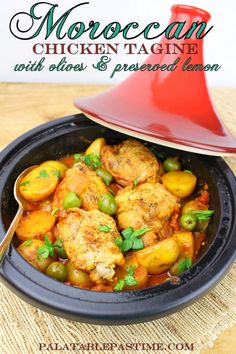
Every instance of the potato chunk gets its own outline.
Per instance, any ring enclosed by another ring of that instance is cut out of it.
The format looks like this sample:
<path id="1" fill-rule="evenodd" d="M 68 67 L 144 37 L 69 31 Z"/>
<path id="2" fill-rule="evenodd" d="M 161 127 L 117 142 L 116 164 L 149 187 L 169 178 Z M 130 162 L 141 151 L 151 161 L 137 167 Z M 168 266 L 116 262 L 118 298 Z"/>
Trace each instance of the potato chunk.
<path id="1" fill-rule="evenodd" d="M 45 258 L 37 256 L 37 252 L 38 248 L 45 245 L 45 241 L 39 240 L 33 239 L 35 240 L 28 240 L 24 242 L 19 246 L 18 246 L 17 250 L 22 257 L 34 267 L 38 269 L 40 271 L 45 273 L 47 266 L 55 260 L 50 256 L 45 259 Z"/>
<path id="2" fill-rule="evenodd" d="M 165 174 L 161 177 L 163 185 L 175 196 L 180 198 L 184 198 L 188 196 L 194 191 L 196 184 L 197 180 L 196 176 L 190 173 L 182 171 L 172 171 Z"/>
<path id="3" fill-rule="evenodd" d="M 20 185 L 20 192 L 24 198 L 28 201 L 33 202 L 38 202 L 48 198 L 55 190 L 58 183 L 59 178 L 58 171 L 54 167 L 50 166 L 46 166 L 40 165 L 42 166 L 37 167 L 28 173 L 23 179 Z"/>
<path id="4" fill-rule="evenodd" d="M 23 217 L 17 227 L 16 232 L 18 238 L 22 241 L 23 241 L 31 239 L 43 239 L 44 235 L 48 232 L 51 231 L 54 226 L 55 222 L 55 217 L 48 212 L 40 210 L 31 213 Z"/>
<path id="5" fill-rule="evenodd" d="M 194 254 L 194 238 L 192 232 L 175 232 L 173 236 L 177 241 L 179 243 L 180 249 L 180 256 L 184 257 L 185 258 L 190 258 L 192 261 Z"/>
<path id="6" fill-rule="evenodd" d="M 59 161 L 54 160 L 50 160 L 45 162 L 40 165 L 42 167 L 48 167 L 48 166 L 54 169 L 56 174 L 58 172 L 59 177 L 62 177 L 67 169 L 67 166 L 63 163 Z"/>
<path id="7" fill-rule="evenodd" d="M 140 265 L 144 266 L 147 270 L 149 274 L 160 274 L 169 269 L 172 264 L 179 258 L 180 248 L 178 243 L 175 239 L 169 238 L 158 243 L 152 246 L 147 247 L 142 250 L 138 251 L 135 253 L 138 261 Z"/>
<path id="8" fill-rule="evenodd" d="M 85 155 L 93 154 L 92 153 L 96 155 L 100 155 L 101 149 L 105 146 L 106 142 L 104 138 L 98 138 L 94 140 L 90 145 L 85 152 Z"/>

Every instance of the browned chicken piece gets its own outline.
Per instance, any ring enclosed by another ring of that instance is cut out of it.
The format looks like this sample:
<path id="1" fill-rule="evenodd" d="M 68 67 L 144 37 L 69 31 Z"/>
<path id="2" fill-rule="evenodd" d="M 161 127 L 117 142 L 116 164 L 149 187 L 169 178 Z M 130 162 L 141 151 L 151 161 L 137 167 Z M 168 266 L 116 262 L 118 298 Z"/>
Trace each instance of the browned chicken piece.
<path id="1" fill-rule="evenodd" d="M 67 170 L 65 176 L 58 186 L 54 194 L 53 205 L 52 207 L 55 208 L 63 209 L 62 205 L 64 198 L 68 192 L 75 192 L 81 197 L 82 201 L 82 208 L 86 210 L 98 209 L 97 201 L 100 196 L 105 193 L 108 193 L 108 190 L 106 186 L 101 177 L 97 176 L 95 171 L 91 170 L 82 163 L 81 164 L 77 164 L 72 168 Z"/>
<path id="2" fill-rule="evenodd" d="M 156 182 L 158 177 L 159 165 L 157 160 L 155 156 L 148 148 L 138 141 L 130 139 L 122 142 L 121 144 L 112 146 L 106 145 L 102 148 L 101 154 L 102 162 L 104 166 L 112 175 L 116 182 L 123 186 L 128 186 L 126 185 L 133 184 L 135 180 L 139 183 L 142 183 L 146 181 L 152 182 Z"/>
<path id="3" fill-rule="evenodd" d="M 179 208 L 178 199 L 174 196 L 160 183 L 151 183 L 147 182 L 139 185 L 135 188 L 128 186 L 118 192 L 116 200 L 118 206 L 117 211 L 117 218 L 119 229 L 124 229 L 130 226 L 136 229 L 147 227 L 151 228 L 151 231 L 142 236 L 145 247 L 155 243 L 155 242 L 161 238 L 161 235 L 167 234 L 168 222 L 175 211 L 176 212 Z"/>
<path id="4" fill-rule="evenodd" d="M 115 273 L 114 269 L 116 265 L 123 265 L 125 261 L 123 255 L 118 247 L 115 243 L 115 239 L 120 236 L 113 218 L 97 210 L 86 211 L 79 209 L 69 213 L 63 220 L 58 223 L 58 232 L 59 238 L 63 241 L 63 245 L 68 256 L 74 267 L 90 273 L 91 280 L 99 284 L 105 281 L 111 281 Z M 100 229 L 103 225 L 110 227 L 110 230 L 106 232 Z"/>

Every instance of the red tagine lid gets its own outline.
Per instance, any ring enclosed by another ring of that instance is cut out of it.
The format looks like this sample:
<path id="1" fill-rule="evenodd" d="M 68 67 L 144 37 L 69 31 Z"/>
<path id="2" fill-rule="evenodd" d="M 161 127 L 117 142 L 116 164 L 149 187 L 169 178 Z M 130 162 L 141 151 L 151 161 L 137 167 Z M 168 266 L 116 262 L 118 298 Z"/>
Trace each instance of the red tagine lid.
<path id="1" fill-rule="evenodd" d="M 212 68 L 214 64 L 203 65 L 203 39 L 196 39 L 196 32 L 188 39 L 170 39 L 162 38 L 160 44 L 164 47 L 166 43 L 180 46 L 184 44 L 197 49 L 197 54 L 182 53 L 172 54 L 151 54 L 144 63 L 156 68 L 163 65 L 169 66 L 169 70 L 136 71 L 124 81 L 103 93 L 95 96 L 75 99 L 75 106 L 86 113 L 91 120 L 117 131 L 139 138 L 162 145 L 193 152 L 210 155 L 226 155 L 236 152 L 236 140 L 224 126 L 211 101 L 207 87 L 205 75 L 205 71 Z M 189 29 L 193 22 L 209 21 L 210 15 L 205 11 L 195 7 L 183 5 L 174 5 L 172 9 L 171 23 L 178 21 L 187 21 L 184 28 Z M 178 61 L 175 70 L 171 70 L 174 62 Z M 196 70 L 197 66 L 204 66 L 205 70 Z"/>

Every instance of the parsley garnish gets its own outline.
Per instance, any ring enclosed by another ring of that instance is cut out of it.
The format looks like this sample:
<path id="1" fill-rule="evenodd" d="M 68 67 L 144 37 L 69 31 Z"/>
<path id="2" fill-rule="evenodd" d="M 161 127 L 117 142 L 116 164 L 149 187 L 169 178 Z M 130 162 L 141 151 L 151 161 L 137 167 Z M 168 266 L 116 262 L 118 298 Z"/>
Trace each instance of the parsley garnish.
<path id="1" fill-rule="evenodd" d="M 54 215 L 59 211 L 59 208 L 57 207 L 53 209 L 51 213 L 51 215 L 55 216 Z"/>
<path id="2" fill-rule="evenodd" d="M 189 269 L 192 265 L 192 260 L 189 258 L 184 258 L 180 260 L 178 266 L 178 274 L 184 273 L 183 272 L 187 269 Z"/>
<path id="3" fill-rule="evenodd" d="M 116 291 L 120 291 L 124 288 L 125 284 L 124 280 L 123 279 L 119 279 L 117 282 L 117 283 L 114 287 L 113 289 Z"/>
<path id="4" fill-rule="evenodd" d="M 189 213 L 192 214 L 196 217 L 197 220 L 201 220 L 208 221 L 213 214 L 214 212 L 214 210 L 193 210 Z"/>
<path id="5" fill-rule="evenodd" d="M 185 261 L 185 269 L 189 269 L 192 265 L 192 260 L 190 258 L 186 258 Z"/>
<path id="6" fill-rule="evenodd" d="M 30 246 L 32 244 L 32 240 L 26 240 L 24 243 L 25 246 Z"/>
<path id="7" fill-rule="evenodd" d="M 30 184 L 30 181 L 26 181 L 22 183 L 21 182 L 20 186 L 25 186 Z"/>
<path id="8" fill-rule="evenodd" d="M 115 240 L 115 244 L 119 247 L 120 247 L 123 241 L 121 237 L 116 237 Z"/>
<path id="9" fill-rule="evenodd" d="M 134 187 L 137 187 L 139 183 L 138 179 L 136 177 L 133 182 Z"/>
<path id="10" fill-rule="evenodd" d="M 44 236 L 45 245 L 42 246 L 37 249 L 37 259 L 40 260 L 41 258 L 46 259 L 50 256 L 53 256 L 54 254 L 54 249 L 55 247 L 62 248 L 62 241 L 60 240 L 55 241 L 55 242 L 53 245 L 49 240 L 47 235 Z"/>
<path id="11" fill-rule="evenodd" d="M 36 179 L 43 178 L 49 178 L 50 177 L 47 171 L 46 170 L 42 170 L 39 172 L 39 176 L 35 178 L 38 178 Z"/>
<path id="12" fill-rule="evenodd" d="M 134 267 L 130 266 L 128 267 L 127 268 L 127 274 L 124 279 L 119 279 L 113 289 L 116 291 L 122 291 L 125 285 L 130 286 L 132 286 L 138 284 L 138 283 L 134 277 L 133 275 L 135 270 Z"/>
<path id="13" fill-rule="evenodd" d="M 77 153 L 73 155 L 75 162 L 78 162 L 81 158 L 83 155 L 81 153 Z"/>
<path id="14" fill-rule="evenodd" d="M 133 230 L 133 228 L 131 227 L 127 227 L 129 228 L 124 229 L 121 233 L 124 238 L 124 241 L 123 239 L 121 243 L 119 240 L 119 246 L 122 252 L 125 252 L 132 249 L 133 250 L 138 250 L 143 249 L 144 245 L 142 240 L 137 238 L 151 230 L 150 228 L 141 228 L 137 230 Z"/>
<path id="15" fill-rule="evenodd" d="M 190 170 L 185 169 L 184 172 L 192 174 L 192 171 Z"/>
<path id="16" fill-rule="evenodd" d="M 109 232 L 111 229 L 111 227 L 107 225 L 99 225 L 98 228 L 99 231 L 105 232 Z"/>
<path id="17" fill-rule="evenodd" d="M 63 240 L 58 239 L 58 240 L 54 242 L 53 247 L 62 248 L 63 248 L 62 241 Z"/>
<path id="18" fill-rule="evenodd" d="M 59 179 L 61 175 L 61 172 L 58 170 L 54 170 L 53 169 L 52 174 Z"/>
<path id="19" fill-rule="evenodd" d="M 101 161 L 100 156 L 93 153 L 87 155 L 86 154 L 83 158 L 84 163 L 88 166 L 89 166 L 94 170 L 98 168 L 99 166 L 100 168 L 102 164 Z"/>
<path id="20" fill-rule="evenodd" d="M 87 166 L 91 167 L 94 170 L 102 166 L 101 160 L 99 155 L 97 155 L 93 153 L 86 155 L 83 156 L 82 154 L 75 154 L 73 155 L 76 162 L 80 161 L 79 160 L 83 161 L 86 165 Z"/>

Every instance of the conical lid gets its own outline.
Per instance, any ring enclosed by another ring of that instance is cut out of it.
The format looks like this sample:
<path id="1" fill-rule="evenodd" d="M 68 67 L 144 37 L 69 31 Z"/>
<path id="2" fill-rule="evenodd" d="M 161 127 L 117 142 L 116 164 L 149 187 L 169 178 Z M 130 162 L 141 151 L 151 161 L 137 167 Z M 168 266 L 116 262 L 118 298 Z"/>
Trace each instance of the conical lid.
<path id="1" fill-rule="evenodd" d="M 160 43 L 163 47 L 168 44 L 169 51 L 176 51 L 176 54 L 151 54 L 144 64 L 149 64 L 154 70 L 136 71 L 125 80 L 103 93 L 95 96 L 75 99 L 75 105 L 93 120 L 112 129 L 126 133 L 132 136 L 163 145 L 199 153 L 211 155 L 224 155 L 236 152 L 236 141 L 223 124 L 212 103 L 207 87 L 204 70 L 192 70 L 194 65 L 203 65 L 203 39 L 196 39 L 195 34 L 188 39 L 167 39 L 163 37 Z M 172 15 L 170 23 L 177 21 L 186 21 L 185 29 L 189 29 L 193 22 L 209 21 L 210 15 L 205 11 L 195 7 L 183 5 L 174 5 L 172 9 Z M 167 70 L 155 70 L 158 64 L 169 66 Z M 179 53 L 177 46 L 185 49 L 183 53 Z M 197 54 L 192 54 L 188 52 L 197 48 Z M 213 64 L 204 67 L 207 71 Z M 171 70 L 177 60 L 175 70 Z M 189 63 L 183 67 L 185 62 Z"/>

